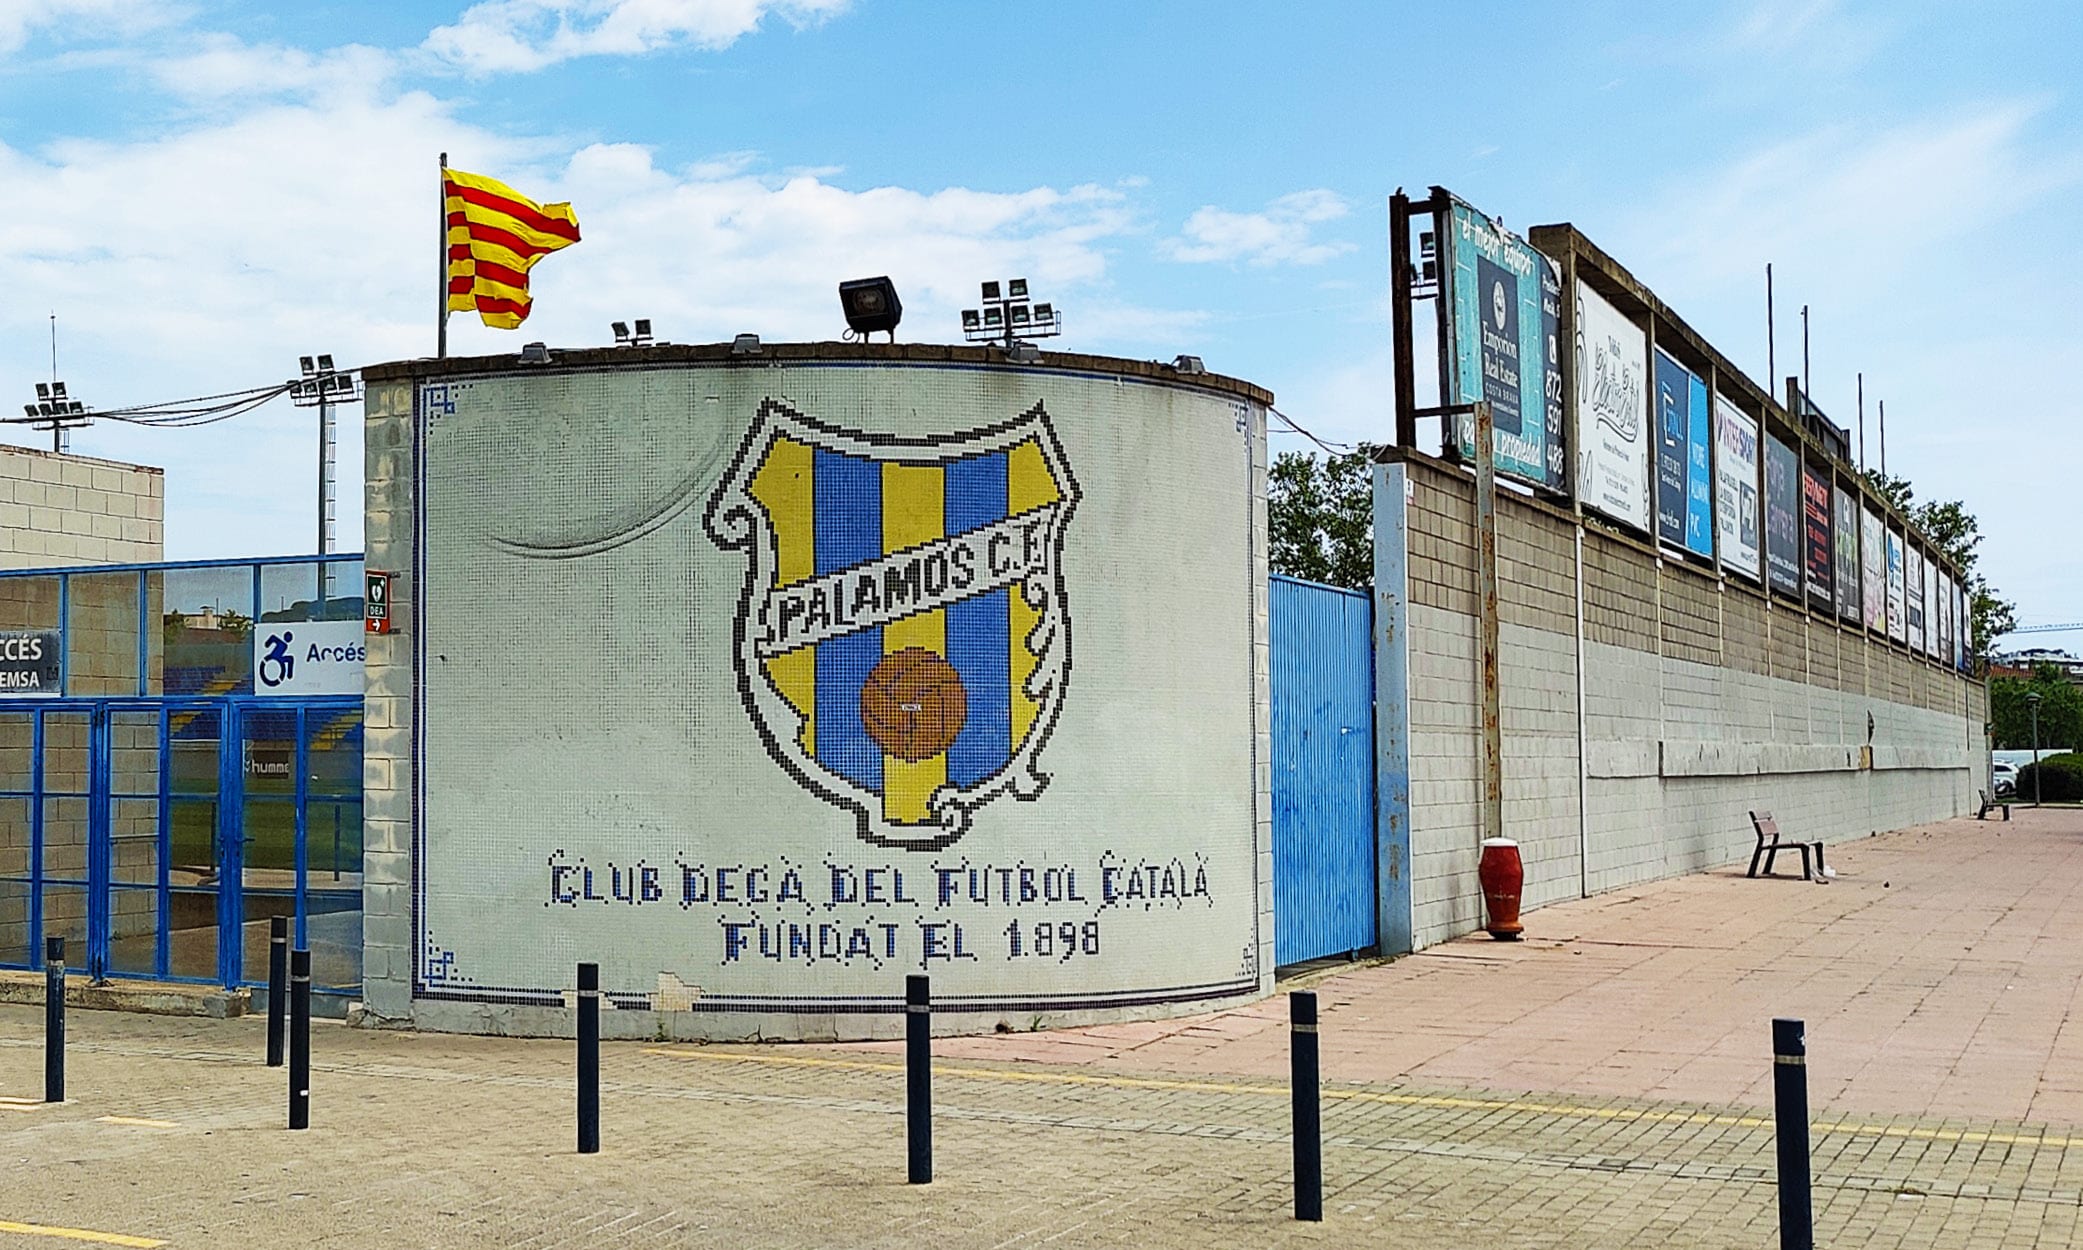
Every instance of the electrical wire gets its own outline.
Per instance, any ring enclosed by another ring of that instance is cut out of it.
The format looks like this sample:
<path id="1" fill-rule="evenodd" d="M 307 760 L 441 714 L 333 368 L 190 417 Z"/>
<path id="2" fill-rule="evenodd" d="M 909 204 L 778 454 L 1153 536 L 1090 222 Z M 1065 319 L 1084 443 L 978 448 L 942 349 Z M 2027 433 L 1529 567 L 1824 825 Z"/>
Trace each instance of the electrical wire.
<path id="1" fill-rule="evenodd" d="M 1330 455 L 1337 455 L 1351 452 L 1357 449 L 1352 444 L 1328 442 L 1314 434 L 1277 409 L 1269 405 L 1268 411 L 1277 418 L 1293 432 L 1305 438 Z"/>
<path id="2" fill-rule="evenodd" d="M 110 409 L 91 409 L 59 416 L 15 417 L 0 419 L 9 424 L 43 424 L 69 418 L 82 422 L 104 420 L 117 421 L 150 428 L 187 428 L 211 424 L 244 415 L 294 390 L 299 382 L 290 381 L 193 398 L 124 406 Z M 351 375 L 355 370 L 338 370 L 341 375 Z"/>

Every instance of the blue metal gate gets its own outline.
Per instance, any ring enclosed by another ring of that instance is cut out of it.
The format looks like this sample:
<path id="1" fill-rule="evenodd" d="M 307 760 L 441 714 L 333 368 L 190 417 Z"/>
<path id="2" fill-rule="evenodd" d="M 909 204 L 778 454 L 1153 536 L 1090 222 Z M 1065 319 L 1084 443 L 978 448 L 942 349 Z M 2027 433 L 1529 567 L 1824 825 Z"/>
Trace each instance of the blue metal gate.
<path id="1" fill-rule="evenodd" d="M 1280 965 L 1374 948 L 1378 938 L 1371 599 L 1366 594 L 1275 575 L 1270 588 L 1272 797 L 1276 963 Z"/>

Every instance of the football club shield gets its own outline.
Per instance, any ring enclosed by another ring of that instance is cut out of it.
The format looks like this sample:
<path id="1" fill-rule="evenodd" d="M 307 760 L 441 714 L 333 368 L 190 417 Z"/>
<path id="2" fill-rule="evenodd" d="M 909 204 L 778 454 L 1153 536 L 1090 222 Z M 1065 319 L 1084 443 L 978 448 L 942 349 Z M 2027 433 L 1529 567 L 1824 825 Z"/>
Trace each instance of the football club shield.
<path id="1" fill-rule="evenodd" d="M 705 531 L 722 549 L 744 553 L 748 565 L 733 638 L 740 699 L 772 758 L 812 793 L 856 814 L 860 836 L 873 844 L 939 850 L 962 836 L 979 807 L 1003 796 L 1032 802 L 1049 782 L 1036 763 L 1056 720 L 1070 672 L 1070 626 L 1062 572 L 1062 544 L 1079 492 L 1043 405 L 1002 423 L 942 436 L 911 438 L 849 429 L 813 419 L 772 398 L 764 402 L 705 511 Z"/>

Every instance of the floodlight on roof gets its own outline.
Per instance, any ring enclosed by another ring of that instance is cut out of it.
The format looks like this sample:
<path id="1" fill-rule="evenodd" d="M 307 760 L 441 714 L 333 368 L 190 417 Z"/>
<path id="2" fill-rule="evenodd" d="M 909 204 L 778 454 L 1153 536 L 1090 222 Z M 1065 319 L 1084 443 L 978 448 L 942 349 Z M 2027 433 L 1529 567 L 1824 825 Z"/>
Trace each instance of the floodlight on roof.
<path id="1" fill-rule="evenodd" d="M 1201 375 L 1207 372 L 1203 360 L 1199 356 L 1181 354 L 1175 357 L 1171 366 L 1179 373 L 1183 375 Z"/>
<path id="2" fill-rule="evenodd" d="M 550 353 L 546 343 L 538 341 L 525 344 L 518 355 L 523 364 L 546 364 L 550 362 Z"/>
<path id="3" fill-rule="evenodd" d="M 981 315 L 978 309 L 964 309 L 961 314 L 962 323 L 965 334 L 981 327 Z"/>
<path id="4" fill-rule="evenodd" d="M 1016 300 L 1028 298 L 1028 282 L 1024 277 L 1007 280 L 1007 298 Z"/>
<path id="5" fill-rule="evenodd" d="M 628 323 L 621 321 L 613 321 L 610 326 L 616 342 L 619 344 L 627 341 L 630 333 Z"/>
<path id="6" fill-rule="evenodd" d="M 1000 282 L 994 281 L 986 281 L 981 283 L 981 299 L 986 302 L 997 301 L 1002 299 Z"/>
<path id="7" fill-rule="evenodd" d="M 298 358 L 302 375 L 308 377 L 314 375 L 316 371 L 313 356 L 303 355 Z"/>
<path id="8" fill-rule="evenodd" d="M 652 335 L 652 321 L 647 318 L 639 318 L 634 321 L 634 337 L 643 340 L 649 340 Z"/>
<path id="9" fill-rule="evenodd" d="M 67 398 L 67 391 L 66 384 L 61 381 L 53 381 L 51 385 L 51 397 L 55 400 L 63 400 Z"/>
<path id="10" fill-rule="evenodd" d="M 759 355 L 764 352 L 759 334 L 747 332 L 736 335 L 732 343 L 731 352 L 733 356 L 746 356 Z"/>
<path id="11" fill-rule="evenodd" d="M 327 354 L 322 354 L 317 357 L 317 369 L 322 374 L 335 372 L 334 358 Z"/>
<path id="12" fill-rule="evenodd" d="M 879 331 L 888 332 L 893 343 L 895 330 L 902 317 L 902 303 L 891 279 L 885 276 L 841 282 L 838 289 L 844 315 L 850 332 L 862 336 Z"/>
<path id="13" fill-rule="evenodd" d="M 35 384 L 35 389 L 37 396 L 40 400 L 48 400 L 51 394 L 50 387 L 47 383 L 39 382 Z"/>

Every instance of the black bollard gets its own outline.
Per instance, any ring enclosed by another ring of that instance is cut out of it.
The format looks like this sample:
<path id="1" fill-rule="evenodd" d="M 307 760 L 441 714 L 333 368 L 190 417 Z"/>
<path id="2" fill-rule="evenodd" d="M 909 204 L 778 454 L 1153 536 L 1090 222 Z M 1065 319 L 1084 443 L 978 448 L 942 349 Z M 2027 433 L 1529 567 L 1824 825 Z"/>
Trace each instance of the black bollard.
<path id="1" fill-rule="evenodd" d="M 288 993 L 289 918 L 277 915 L 270 920 L 269 989 L 266 1066 L 278 1067 L 284 1064 L 284 1035 Z"/>
<path id="2" fill-rule="evenodd" d="M 1782 1250 L 1814 1250 L 1813 1234 L 1808 1105 L 1805 1054 L 1804 1022 L 1798 1019 L 1776 1018 L 1773 1022 L 1775 1105 L 1781 1244 Z"/>
<path id="3" fill-rule="evenodd" d="M 45 1102 L 56 1104 L 65 1101 L 65 1029 L 64 1000 L 65 984 L 64 939 L 58 935 L 46 938 L 46 1007 Z"/>
<path id="4" fill-rule="evenodd" d="M 908 1180 L 910 1184 L 924 1184 L 932 1181 L 931 1069 L 931 1031 L 930 983 L 927 975 L 916 974 L 906 977 L 906 1065 Z"/>
<path id="5" fill-rule="evenodd" d="M 1316 993 L 1310 991 L 1291 992 L 1291 1086 L 1296 1220 L 1318 1222 L 1322 1221 L 1322 1147 L 1320 1118 L 1318 1017 Z"/>
<path id="6" fill-rule="evenodd" d="M 577 1151 L 582 1154 L 597 1153 L 599 1149 L 599 969 L 596 963 L 579 963 L 577 970 Z"/>
<path id="7" fill-rule="evenodd" d="M 290 954 L 290 1000 L 289 1073 L 290 1080 L 289 1128 L 293 1130 L 307 1129 L 309 1122 L 310 1080 L 310 1004 L 311 984 L 310 951 L 298 948 Z"/>

